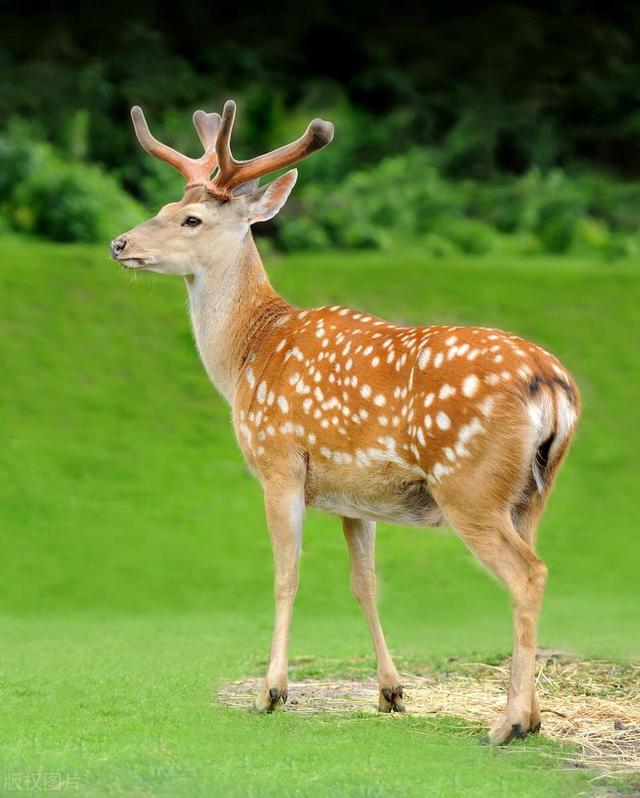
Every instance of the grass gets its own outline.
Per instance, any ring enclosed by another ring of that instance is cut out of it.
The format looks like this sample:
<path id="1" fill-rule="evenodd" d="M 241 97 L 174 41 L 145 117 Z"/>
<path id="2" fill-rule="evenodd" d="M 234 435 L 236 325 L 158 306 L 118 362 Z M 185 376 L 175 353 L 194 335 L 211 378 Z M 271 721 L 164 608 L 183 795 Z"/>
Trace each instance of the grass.
<path id="1" fill-rule="evenodd" d="M 208 384 L 194 352 L 180 281 L 123 273 L 107 260 L 104 249 L 5 241 L 0 266 L 0 441 L 0 641 L 0 788 L 9 793 L 41 773 L 66 775 L 80 795 L 170 795 L 573 795 L 588 788 L 587 774 L 560 768 L 560 747 L 541 738 L 498 751 L 481 748 L 451 720 L 348 716 L 253 716 L 216 705 L 217 685 L 262 670 L 271 631 L 271 557 L 258 486 L 246 471 L 233 440 L 227 407 Z M 539 548 L 551 571 L 542 624 L 540 645 L 610 658 L 637 658 L 640 540 L 637 531 L 640 281 L 637 264 L 605 265 L 555 258 L 428 260 L 411 250 L 394 255 L 292 256 L 267 264 L 274 284 L 296 304 L 346 303 L 402 321 L 476 323 L 506 327 L 545 344 L 563 359 L 582 387 L 585 410 L 582 426 L 542 525 Z M 479 661 L 509 652 L 510 629 L 507 599 L 451 534 L 384 526 L 379 535 L 380 604 L 389 645 L 403 660 L 429 663 L 451 655 Z M 348 589 L 346 552 L 337 520 L 309 513 L 291 655 L 339 660 L 371 655 L 366 627 Z"/>

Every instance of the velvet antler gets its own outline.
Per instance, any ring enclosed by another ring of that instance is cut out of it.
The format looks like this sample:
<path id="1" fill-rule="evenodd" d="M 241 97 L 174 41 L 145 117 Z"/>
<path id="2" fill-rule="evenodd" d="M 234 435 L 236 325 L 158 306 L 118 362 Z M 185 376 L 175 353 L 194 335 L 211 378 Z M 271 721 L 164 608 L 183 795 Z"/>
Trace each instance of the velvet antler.
<path id="1" fill-rule="evenodd" d="M 216 144 L 216 149 L 218 160 L 218 171 L 212 183 L 212 191 L 217 194 L 228 197 L 235 188 L 248 181 L 256 180 L 265 175 L 295 163 L 307 157 L 331 142 L 334 130 L 331 123 L 317 118 L 311 121 L 304 134 L 297 140 L 270 152 L 245 161 L 238 161 L 233 157 L 230 146 L 230 140 L 235 118 L 236 103 L 230 100 L 225 103 Z"/>
<path id="2" fill-rule="evenodd" d="M 225 102 L 222 118 L 216 113 L 208 113 L 198 110 L 193 114 L 193 122 L 205 151 L 199 159 L 190 158 L 159 141 L 151 134 L 142 110 L 138 105 L 130 110 L 137 138 L 142 146 L 148 153 L 169 164 L 183 175 L 187 181 L 186 188 L 202 184 L 213 194 L 223 199 L 228 199 L 233 195 L 241 192 L 241 186 L 248 184 L 256 185 L 260 177 L 300 161 L 330 143 L 333 137 L 333 124 L 319 119 L 312 120 L 304 134 L 297 140 L 270 152 L 245 161 L 237 161 L 231 153 L 230 140 L 235 117 L 236 105 L 232 100 Z M 211 176 L 217 166 L 218 171 L 212 181 Z"/>
<path id="3" fill-rule="evenodd" d="M 131 115 L 136 135 L 141 145 L 148 153 L 169 164 L 183 175 L 187 181 L 187 188 L 197 185 L 207 185 L 217 165 L 216 144 L 217 135 L 220 125 L 220 115 L 216 113 L 206 113 L 200 110 L 196 111 L 193 116 L 194 125 L 205 150 L 204 154 L 198 159 L 191 158 L 179 152 L 159 141 L 151 134 L 142 110 L 139 106 L 134 106 L 131 110 Z"/>

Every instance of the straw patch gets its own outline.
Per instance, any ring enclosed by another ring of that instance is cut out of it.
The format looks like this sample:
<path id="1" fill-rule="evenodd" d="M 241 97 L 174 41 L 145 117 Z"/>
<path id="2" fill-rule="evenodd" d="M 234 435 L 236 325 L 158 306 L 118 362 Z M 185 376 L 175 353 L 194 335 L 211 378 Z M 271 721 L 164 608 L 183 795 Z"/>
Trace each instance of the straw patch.
<path id="1" fill-rule="evenodd" d="M 607 775 L 640 775 L 640 664 L 618 664 L 601 661 L 581 661 L 562 655 L 541 653 L 538 658 L 539 666 L 537 681 L 542 714 L 542 733 L 551 740 L 577 747 L 566 759 L 572 764 L 598 770 Z M 415 716 L 453 715 L 469 722 L 463 733 L 471 735 L 492 725 L 504 708 L 509 674 L 509 659 L 497 665 L 453 662 L 444 670 L 427 670 L 401 674 L 407 714 Z M 289 701 L 283 711 L 302 714 L 327 712 L 331 713 L 376 712 L 379 687 L 374 679 L 305 679 L 289 682 Z M 254 694 L 263 682 L 258 677 L 242 680 L 222 688 L 219 694 L 222 703 L 237 708 L 251 708 Z"/>

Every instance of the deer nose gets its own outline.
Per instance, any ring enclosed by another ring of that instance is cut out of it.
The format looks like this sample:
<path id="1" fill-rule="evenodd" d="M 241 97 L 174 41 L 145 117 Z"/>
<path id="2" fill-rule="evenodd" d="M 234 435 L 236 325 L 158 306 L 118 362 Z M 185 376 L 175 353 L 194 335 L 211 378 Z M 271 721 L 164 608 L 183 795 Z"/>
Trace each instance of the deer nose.
<path id="1" fill-rule="evenodd" d="M 122 237 L 112 241 L 110 246 L 112 258 L 116 258 L 122 253 L 126 246 L 127 242 L 126 238 Z"/>

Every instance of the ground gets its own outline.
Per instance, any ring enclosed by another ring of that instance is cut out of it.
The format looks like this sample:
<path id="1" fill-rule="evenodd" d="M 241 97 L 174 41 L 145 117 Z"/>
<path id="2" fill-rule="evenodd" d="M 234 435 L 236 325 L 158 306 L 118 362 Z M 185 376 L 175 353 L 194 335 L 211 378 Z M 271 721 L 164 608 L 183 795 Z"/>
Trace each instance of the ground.
<path id="1" fill-rule="evenodd" d="M 596 789 L 590 772 L 564 766 L 564 749 L 541 736 L 498 751 L 476 745 L 479 730 L 456 719 L 333 714 L 256 716 L 219 703 L 220 686 L 263 671 L 271 630 L 271 558 L 259 487 L 248 474 L 235 447 L 226 406 L 209 385 L 196 358 L 187 319 L 184 288 L 177 279 L 123 273 L 106 258 L 106 249 L 5 241 L 0 264 L 0 441 L 0 640 L 0 786 L 6 793 L 43 789 L 44 780 L 83 795 L 187 796 L 232 795 L 587 795 Z M 612 265 L 543 257 L 428 260 L 417 250 L 385 254 L 291 256 L 266 262 L 276 288 L 296 304 L 348 304 L 397 320 L 415 323 L 468 323 L 501 326 L 538 341 L 561 357 L 583 390 L 584 418 L 573 450 L 561 474 L 540 532 L 540 550 L 551 570 L 540 635 L 542 646 L 615 660 L 640 656 L 638 621 L 640 546 L 637 528 L 640 273 L 635 263 Z M 451 533 L 382 526 L 379 536 L 380 606 L 390 646 L 403 664 L 439 667 L 451 655 L 466 661 L 494 661 L 510 651 L 508 599 Z M 292 656 L 312 657 L 304 675 L 323 675 L 326 660 L 348 673 L 350 658 L 371 658 L 366 626 L 348 589 L 347 556 L 338 522 L 312 511 L 306 525 L 301 584 L 294 622 Z"/>

